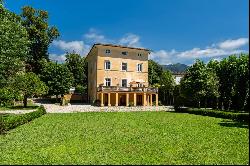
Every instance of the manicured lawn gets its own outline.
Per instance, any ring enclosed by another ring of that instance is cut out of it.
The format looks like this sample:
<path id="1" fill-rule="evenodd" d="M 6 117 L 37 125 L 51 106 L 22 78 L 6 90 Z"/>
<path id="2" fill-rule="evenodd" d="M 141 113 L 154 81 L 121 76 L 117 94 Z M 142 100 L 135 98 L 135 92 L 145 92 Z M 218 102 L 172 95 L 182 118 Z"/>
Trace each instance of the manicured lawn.
<path id="1" fill-rule="evenodd" d="M 224 119 L 181 113 L 159 112 L 106 112 L 94 112 L 92 113 L 52 114 L 47 114 L 41 117 L 10 131 L 8 134 L 0 136 L 0 164 L 249 164 L 249 131 L 248 127 Z"/>
<path id="2" fill-rule="evenodd" d="M 0 106 L 0 111 L 16 110 L 29 110 L 38 108 L 40 106 L 36 106 L 38 105 L 32 103 L 28 103 L 26 108 L 25 106 L 24 108 L 23 104 L 19 104 L 14 106 L 4 106 L 6 107 Z"/>

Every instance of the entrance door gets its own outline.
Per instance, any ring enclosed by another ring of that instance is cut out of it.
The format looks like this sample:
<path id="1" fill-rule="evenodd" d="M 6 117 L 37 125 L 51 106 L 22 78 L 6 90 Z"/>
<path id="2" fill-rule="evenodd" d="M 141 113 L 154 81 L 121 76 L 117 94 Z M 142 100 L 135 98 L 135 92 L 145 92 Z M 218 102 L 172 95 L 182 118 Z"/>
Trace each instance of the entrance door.
<path id="1" fill-rule="evenodd" d="M 126 106 L 126 95 L 121 95 L 120 97 L 120 101 L 119 105 L 122 106 Z"/>
<path id="2" fill-rule="evenodd" d="M 108 94 L 104 94 L 104 105 L 107 106 L 108 106 Z"/>
<path id="3" fill-rule="evenodd" d="M 142 106 L 142 95 L 137 95 L 137 104 L 135 105 Z"/>

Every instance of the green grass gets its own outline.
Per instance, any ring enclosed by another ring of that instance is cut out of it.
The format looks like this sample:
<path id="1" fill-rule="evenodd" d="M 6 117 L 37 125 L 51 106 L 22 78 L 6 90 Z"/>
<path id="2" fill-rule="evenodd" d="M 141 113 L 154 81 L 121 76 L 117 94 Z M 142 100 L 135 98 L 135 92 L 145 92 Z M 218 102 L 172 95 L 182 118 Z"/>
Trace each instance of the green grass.
<path id="1" fill-rule="evenodd" d="M 24 108 L 23 104 L 19 104 L 14 106 L 9 106 L 1 107 L 0 105 L 0 111 L 4 111 L 17 110 L 28 110 L 35 109 L 39 107 L 38 105 L 32 103 L 28 103 L 26 108 L 25 106 Z"/>
<path id="2" fill-rule="evenodd" d="M 248 127 L 238 123 L 223 119 L 183 113 L 159 112 L 94 112 L 92 113 L 52 114 L 47 114 L 29 123 L 18 127 L 12 130 L 5 135 L 0 135 L 0 164 L 249 164 L 249 131 Z"/>

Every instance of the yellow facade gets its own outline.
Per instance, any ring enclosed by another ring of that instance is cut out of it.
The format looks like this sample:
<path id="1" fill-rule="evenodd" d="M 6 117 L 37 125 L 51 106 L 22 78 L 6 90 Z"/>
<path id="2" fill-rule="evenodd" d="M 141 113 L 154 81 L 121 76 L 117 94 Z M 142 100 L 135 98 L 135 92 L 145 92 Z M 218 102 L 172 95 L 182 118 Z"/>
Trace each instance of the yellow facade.
<path id="1" fill-rule="evenodd" d="M 132 82 L 135 82 L 139 84 L 138 86 L 148 87 L 148 58 L 150 51 L 146 49 L 127 47 L 108 44 L 95 44 L 92 48 L 87 56 L 88 64 L 88 93 L 89 101 L 92 103 L 97 99 L 103 100 L 104 104 L 107 103 L 112 106 L 120 105 L 123 101 L 128 103 L 134 101 L 133 96 L 134 92 L 132 93 L 131 91 L 121 92 L 120 90 L 112 91 L 112 89 L 107 93 L 100 95 L 100 92 L 98 91 L 98 87 L 107 85 L 105 79 L 106 78 L 110 79 L 110 86 L 114 88 L 115 87 L 122 87 L 122 79 L 127 83 L 123 83 L 127 85 L 125 87 L 137 86 L 129 84 Z M 145 101 L 144 106 L 150 95 L 146 91 L 145 98 L 143 93 L 135 92 L 139 95 L 140 94 Z M 122 63 L 127 66 L 127 70 L 122 70 Z M 105 62 L 109 61 L 110 67 L 105 67 Z M 119 91 L 119 93 L 116 97 L 116 93 Z M 141 100 L 141 97 L 138 98 Z"/>

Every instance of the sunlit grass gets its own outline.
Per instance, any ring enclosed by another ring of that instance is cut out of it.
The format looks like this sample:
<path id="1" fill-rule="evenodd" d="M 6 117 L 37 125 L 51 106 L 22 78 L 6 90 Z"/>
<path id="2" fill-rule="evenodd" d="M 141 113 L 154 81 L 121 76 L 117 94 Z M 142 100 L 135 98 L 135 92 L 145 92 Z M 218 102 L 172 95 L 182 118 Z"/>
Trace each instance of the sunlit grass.
<path id="1" fill-rule="evenodd" d="M 158 112 L 90 112 L 88 113 L 56 114 L 47 114 L 27 124 L 20 126 L 15 129 L 11 130 L 8 134 L 0 136 L 0 145 L 1 149 L 0 154 L 0 164 L 249 164 L 249 148 L 248 127 L 228 120 L 217 118 L 181 113 Z"/>

